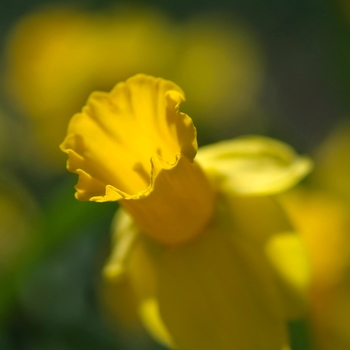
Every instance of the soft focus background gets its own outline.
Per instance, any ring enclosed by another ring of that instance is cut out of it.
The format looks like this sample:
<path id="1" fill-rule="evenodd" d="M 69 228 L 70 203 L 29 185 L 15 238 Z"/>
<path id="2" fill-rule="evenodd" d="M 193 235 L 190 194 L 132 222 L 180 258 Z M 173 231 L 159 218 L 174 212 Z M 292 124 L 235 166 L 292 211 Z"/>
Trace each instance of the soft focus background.
<path id="1" fill-rule="evenodd" d="M 299 152 L 312 154 L 316 160 L 316 169 L 303 194 L 286 199 L 309 245 L 314 274 L 311 291 L 312 305 L 308 318 L 290 325 L 293 349 L 310 349 L 312 344 L 321 349 L 350 349 L 350 252 L 348 219 L 350 196 L 350 2 L 346 0 L 216 0 L 168 0 L 120 1 L 114 0 L 56 1 L 34 0 L 19 1 L 1 0 L 0 5 L 0 349 L 60 350 L 89 349 L 163 349 L 142 330 L 126 293 L 105 288 L 101 283 L 100 271 L 109 252 L 110 224 L 118 204 L 79 203 L 73 196 L 76 177 L 65 170 L 66 156 L 57 148 L 64 137 L 69 118 L 83 106 L 90 92 L 97 90 L 109 91 L 117 82 L 141 72 L 173 80 L 184 89 L 187 100 L 182 109 L 194 119 L 200 145 L 244 134 L 257 133 L 275 137 L 291 144 Z M 309 215 L 301 217 L 299 208 Z M 125 302 L 115 303 L 116 298 Z"/>

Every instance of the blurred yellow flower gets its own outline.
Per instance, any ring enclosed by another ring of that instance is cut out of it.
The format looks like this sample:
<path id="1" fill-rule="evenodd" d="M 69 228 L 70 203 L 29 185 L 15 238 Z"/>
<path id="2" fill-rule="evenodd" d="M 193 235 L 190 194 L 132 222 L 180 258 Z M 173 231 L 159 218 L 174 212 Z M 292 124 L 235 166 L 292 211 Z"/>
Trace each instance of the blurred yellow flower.
<path id="1" fill-rule="evenodd" d="M 308 266 L 301 241 L 272 196 L 293 186 L 310 171 L 311 163 L 308 158 L 299 156 L 288 146 L 278 141 L 263 137 L 251 136 L 223 142 L 199 150 L 198 161 L 194 161 L 197 150 L 196 131 L 190 118 L 178 109 L 185 96 L 176 84 L 159 78 L 139 74 L 118 85 L 109 93 L 96 92 L 91 95 L 81 113 L 76 114 L 70 122 L 67 135 L 60 148 L 69 155 L 67 169 L 79 175 L 76 196 L 79 200 L 106 201 L 119 201 L 122 207 L 117 213 L 112 254 L 104 272 L 108 283 L 129 283 L 133 291 L 139 314 L 146 327 L 154 337 L 168 346 L 181 349 L 226 349 L 234 347 L 241 349 L 288 349 L 287 320 L 301 315 L 308 281 Z"/>
<path id="2" fill-rule="evenodd" d="M 191 100 L 191 105 L 187 107 L 195 115 L 199 117 L 199 121 L 210 126 L 211 130 L 222 127 L 226 120 L 232 120 L 242 115 L 246 118 L 250 115 L 256 115 L 258 98 L 261 88 L 264 73 L 262 51 L 251 29 L 238 21 L 229 20 L 222 16 L 211 14 L 204 14 L 193 18 L 180 28 L 182 34 L 181 49 L 177 64 L 171 67 L 176 71 L 169 76 L 178 82 L 186 92 L 187 97 Z M 257 123 L 257 115 L 254 119 Z"/>
<path id="3" fill-rule="evenodd" d="M 220 125 L 219 121 L 224 119 L 229 120 L 240 114 L 255 114 L 256 108 L 255 100 L 260 88 L 262 75 L 262 62 L 260 50 L 253 39 L 253 35 L 242 25 L 233 25 L 228 21 L 221 18 L 210 20 L 204 16 L 181 24 L 171 20 L 164 14 L 151 8 L 133 7 L 120 7 L 102 12 L 85 12 L 67 8 L 46 8 L 28 15 L 18 22 L 8 37 L 5 53 L 6 69 L 4 83 L 16 109 L 29 119 L 37 140 L 34 162 L 39 159 L 38 163 L 46 162 L 53 167 L 62 168 L 62 156 L 57 150 L 57 144 L 62 140 L 69 117 L 84 103 L 90 91 L 111 89 L 116 81 L 121 81 L 140 71 L 157 76 L 164 76 L 177 81 L 185 88 L 189 97 L 192 101 L 191 112 L 203 121 L 204 125 Z"/>
<path id="4" fill-rule="evenodd" d="M 350 308 L 349 270 L 350 264 L 350 238 L 349 231 L 350 227 L 349 212 L 349 207 L 337 197 L 327 191 L 299 188 L 285 195 L 282 202 L 294 225 L 302 235 L 309 255 L 311 267 L 310 300 L 309 317 L 316 349 L 323 350 L 333 349 L 338 350 L 349 350 L 350 342 L 349 312 Z"/>
<path id="5" fill-rule="evenodd" d="M 310 179 L 308 187 L 300 187 L 282 196 L 282 202 L 292 221 L 303 237 L 310 258 L 311 272 L 310 301 L 310 319 L 314 334 L 316 349 L 325 350 L 345 350 L 350 348 L 350 214 L 350 169 L 349 165 L 350 143 L 350 128 L 348 123 L 342 122 L 331 133 L 315 154 L 315 170 Z"/>

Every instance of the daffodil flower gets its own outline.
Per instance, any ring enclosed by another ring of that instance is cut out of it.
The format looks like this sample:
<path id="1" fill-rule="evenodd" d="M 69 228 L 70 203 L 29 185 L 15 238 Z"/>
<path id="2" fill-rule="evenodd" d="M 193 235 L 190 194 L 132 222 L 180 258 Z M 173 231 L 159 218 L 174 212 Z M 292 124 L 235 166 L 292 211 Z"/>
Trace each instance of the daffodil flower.
<path id="1" fill-rule="evenodd" d="M 289 349 L 286 323 L 289 319 L 299 316 L 303 309 L 308 279 L 308 268 L 302 244 L 273 196 L 294 186 L 310 171 L 311 163 L 308 158 L 299 156 L 288 145 L 266 137 L 248 136 L 204 147 L 197 152 L 196 130 L 189 116 L 178 110 L 185 94 L 177 85 L 167 80 L 139 74 L 116 86 L 110 93 L 96 92 L 91 95 L 82 111 L 73 117 L 61 149 L 69 155 L 67 169 L 79 175 L 79 180 L 76 186 L 76 199 L 100 202 L 117 201 L 121 204 L 114 223 L 113 250 L 104 270 L 105 280 L 120 284 L 127 280 L 135 295 L 139 314 L 146 327 L 154 337 L 171 348 L 184 350 L 241 349 Z"/>
<path id="2" fill-rule="evenodd" d="M 337 349 L 350 349 L 350 276 L 349 272 L 350 260 L 350 188 L 349 184 L 350 174 L 349 158 L 350 148 L 350 126 L 347 120 L 343 120 L 333 129 L 325 140 L 318 147 L 314 155 L 316 165 L 313 174 L 305 186 L 300 186 L 281 195 L 281 203 L 302 236 L 308 251 L 311 269 L 310 294 L 310 305 L 308 309 L 308 317 L 314 341 L 314 348 L 318 350 Z"/>

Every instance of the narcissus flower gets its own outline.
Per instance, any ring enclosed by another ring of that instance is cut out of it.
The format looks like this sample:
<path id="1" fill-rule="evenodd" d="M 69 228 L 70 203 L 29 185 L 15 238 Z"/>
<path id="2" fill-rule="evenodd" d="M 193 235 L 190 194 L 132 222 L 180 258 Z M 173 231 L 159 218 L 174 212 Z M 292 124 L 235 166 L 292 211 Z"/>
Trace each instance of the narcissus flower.
<path id="1" fill-rule="evenodd" d="M 169 81 L 140 74 L 116 85 L 110 93 L 96 92 L 91 95 L 82 111 L 73 117 L 61 149 L 68 154 L 68 170 L 79 175 L 75 196 L 80 200 L 89 200 L 98 202 L 119 201 L 121 208 L 116 215 L 112 254 L 104 270 L 107 283 L 128 283 L 134 294 L 139 314 L 146 327 L 157 339 L 170 347 L 178 349 L 288 349 L 287 320 L 301 315 L 309 276 L 302 243 L 272 196 L 293 186 L 309 172 L 311 164 L 308 158 L 299 156 L 287 145 L 265 137 L 249 136 L 204 147 L 197 152 L 196 131 L 190 118 L 178 110 L 185 95 L 179 86 Z"/>
<path id="2" fill-rule="evenodd" d="M 308 312 L 308 318 L 314 341 L 314 350 L 344 350 L 350 348 L 350 292 L 349 288 L 350 236 L 349 204 L 330 192 L 320 189 L 301 187 L 282 195 L 282 203 L 303 238 L 309 255 L 311 276 L 310 283 L 310 304 Z"/>
<path id="3" fill-rule="evenodd" d="M 325 141 L 317 148 L 314 156 L 316 167 L 306 186 L 300 186 L 281 195 L 281 202 L 293 222 L 304 239 L 307 250 L 309 252 L 311 273 L 309 317 L 316 350 L 344 350 L 350 348 L 350 220 L 350 168 L 349 164 L 350 144 L 350 127 L 348 121 L 342 121 L 331 132 Z"/>

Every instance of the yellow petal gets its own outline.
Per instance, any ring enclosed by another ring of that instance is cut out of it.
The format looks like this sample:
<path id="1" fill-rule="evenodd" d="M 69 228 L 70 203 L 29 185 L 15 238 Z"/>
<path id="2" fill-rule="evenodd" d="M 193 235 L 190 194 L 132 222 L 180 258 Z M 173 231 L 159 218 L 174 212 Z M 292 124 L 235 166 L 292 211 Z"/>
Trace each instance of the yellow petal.
<path id="1" fill-rule="evenodd" d="M 165 326 L 159 312 L 159 306 L 158 302 L 156 298 L 149 298 L 140 302 L 139 313 L 140 313 L 140 317 L 148 331 L 158 342 L 168 347 L 173 348 L 173 341 L 171 336 L 169 332 Z"/>
<path id="2" fill-rule="evenodd" d="M 158 341 L 164 345 L 169 346 L 173 344 L 172 338 L 165 325 L 159 312 L 159 307 L 157 297 L 157 276 L 145 242 L 144 237 L 141 236 L 134 245 L 132 250 L 128 253 L 128 259 L 123 262 L 123 270 L 125 270 L 125 278 L 121 279 L 115 279 L 112 275 L 107 276 L 106 283 L 113 284 L 118 281 L 122 290 L 126 286 L 132 286 L 132 292 L 135 296 L 139 316 L 148 332 Z M 124 215 L 122 210 L 119 216 L 120 218 Z M 114 232 L 118 235 L 118 231 Z"/>
<path id="3" fill-rule="evenodd" d="M 192 243 L 175 249 L 163 248 L 140 236 L 126 264 L 127 272 L 126 278 L 132 285 L 139 304 L 139 314 L 147 329 L 154 338 L 165 345 L 177 349 L 225 350 L 233 348 L 250 350 L 261 349 L 288 349 L 288 339 L 285 320 L 282 314 L 274 312 L 275 304 L 279 302 L 274 292 L 268 291 L 268 299 L 260 297 L 262 287 L 267 290 L 274 289 L 269 267 L 260 249 L 251 245 L 244 246 L 243 240 L 235 247 L 226 232 L 213 229 Z M 249 271 L 249 259 L 257 260 L 258 269 L 264 284 L 258 285 Z M 118 282 L 124 283 L 125 279 Z"/>
<path id="4" fill-rule="evenodd" d="M 116 214 L 114 220 L 112 227 L 114 227 L 113 231 L 114 233 L 112 243 L 112 250 L 108 262 L 105 266 L 103 270 L 104 277 L 108 280 L 121 280 L 125 275 L 125 265 L 139 236 L 139 230 L 135 225 L 134 221 L 128 213 L 121 209 L 119 209 Z"/>
<path id="5" fill-rule="evenodd" d="M 291 147 L 279 141 L 267 137 L 255 136 L 244 136 L 232 140 L 220 142 L 216 144 L 200 148 L 196 159 L 203 168 L 218 184 L 222 188 L 227 191 L 237 195 L 250 196 L 275 194 L 288 189 L 300 181 L 304 176 L 310 172 L 312 165 L 310 159 L 306 157 L 298 156 Z"/>
<path id="6" fill-rule="evenodd" d="M 220 217 L 220 221 L 229 216 L 231 222 L 226 223 L 224 227 L 231 227 L 231 238 L 235 246 L 241 246 L 236 254 L 241 256 L 246 274 L 250 276 L 256 285 L 256 289 L 260 291 L 259 295 L 272 312 L 279 313 L 284 317 L 289 319 L 301 316 L 305 310 L 310 277 L 310 264 L 302 237 L 294 231 L 285 213 L 278 202 L 269 197 L 242 197 L 228 196 L 222 206 L 228 211 Z M 271 290 L 271 285 L 275 285 L 275 291 Z M 275 302 L 266 302 L 269 298 Z M 270 282 L 270 288 L 266 287 Z"/>
<path id="7" fill-rule="evenodd" d="M 310 300 L 311 304 L 309 315 L 318 349 L 350 349 L 350 284 L 349 265 L 350 257 L 349 214 L 349 203 L 330 192 L 301 187 L 281 195 L 282 203 L 302 235 L 309 255 L 311 267 L 311 277 Z"/>
<path id="8" fill-rule="evenodd" d="M 101 291 L 102 303 L 106 309 L 106 313 L 113 318 L 118 327 L 125 327 L 129 329 L 137 328 L 139 325 L 135 316 L 142 321 L 150 334 L 158 341 L 168 346 L 172 344 L 171 337 L 166 328 L 159 314 L 158 303 L 156 299 L 156 283 L 153 267 L 142 245 L 138 239 L 140 233 L 131 216 L 124 209 L 119 209 L 114 219 L 112 250 L 110 257 L 103 270 L 104 279 L 102 284 Z"/>
<path id="9" fill-rule="evenodd" d="M 235 248 L 229 240 L 225 232 L 215 230 L 202 236 L 192 244 L 176 249 L 163 251 L 157 256 L 153 256 L 158 277 L 157 282 L 158 287 L 157 291 L 160 314 L 170 333 L 177 348 L 184 350 L 191 350 L 195 349 L 208 350 L 216 349 L 221 350 L 233 349 L 262 350 L 281 349 L 288 343 L 285 322 L 263 304 L 257 296 L 261 291 L 255 289 L 249 276 L 245 275 L 245 270 L 239 255 L 235 254 L 239 252 L 239 245 Z"/>
<path id="10" fill-rule="evenodd" d="M 349 229 L 349 217 L 347 203 L 327 192 L 319 191 L 314 191 L 300 187 L 281 195 L 280 197 L 281 203 L 296 227 L 302 235 L 306 245 L 312 266 L 312 274 L 313 282 L 319 286 L 332 286 L 336 285 L 346 269 L 348 264 L 347 259 L 348 259 L 350 238 L 348 233 Z"/>
<path id="11" fill-rule="evenodd" d="M 277 272 L 278 279 L 280 283 L 280 291 L 287 302 L 285 302 L 285 307 L 286 315 L 292 318 L 301 317 L 301 311 L 305 311 L 306 302 L 310 284 L 310 278 L 311 274 L 310 267 L 310 263 L 305 244 L 299 235 L 294 232 L 282 232 L 272 236 L 266 245 L 266 253 Z"/>

